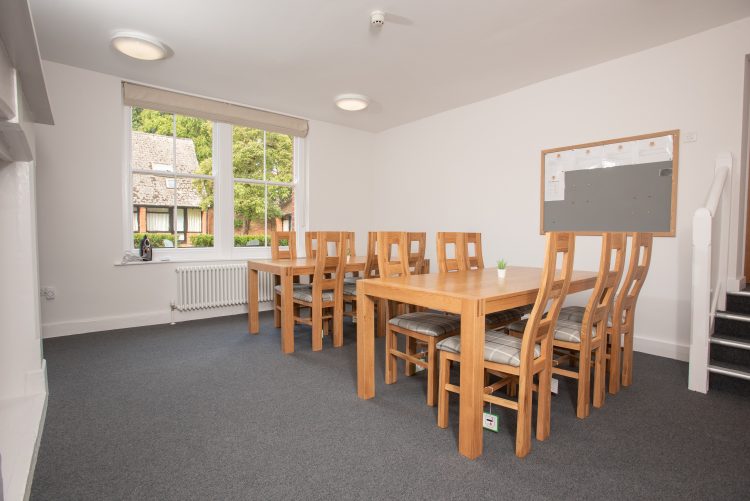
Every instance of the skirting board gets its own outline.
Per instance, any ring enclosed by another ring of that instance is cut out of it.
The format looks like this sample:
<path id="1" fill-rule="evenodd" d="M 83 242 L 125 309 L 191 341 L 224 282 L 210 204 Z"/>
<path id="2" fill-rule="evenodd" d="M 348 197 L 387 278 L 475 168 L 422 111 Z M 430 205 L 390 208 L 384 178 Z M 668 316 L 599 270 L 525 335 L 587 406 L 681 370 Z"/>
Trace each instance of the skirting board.
<path id="1" fill-rule="evenodd" d="M 634 351 L 687 362 L 689 359 L 689 345 L 674 343 L 662 340 L 635 335 L 634 340 Z"/>
<path id="2" fill-rule="evenodd" d="M 139 313 L 128 315 L 101 317 L 87 319 L 48 323 L 42 324 L 42 334 L 45 339 L 63 336 L 152 325 L 164 324 L 192 320 L 242 314 L 247 313 L 247 305 L 239 305 L 230 307 L 205 309 L 185 312 L 166 310 Z M 271 304 L 261 303 L 260 310 L 264 311 L 272 308 Z"/>

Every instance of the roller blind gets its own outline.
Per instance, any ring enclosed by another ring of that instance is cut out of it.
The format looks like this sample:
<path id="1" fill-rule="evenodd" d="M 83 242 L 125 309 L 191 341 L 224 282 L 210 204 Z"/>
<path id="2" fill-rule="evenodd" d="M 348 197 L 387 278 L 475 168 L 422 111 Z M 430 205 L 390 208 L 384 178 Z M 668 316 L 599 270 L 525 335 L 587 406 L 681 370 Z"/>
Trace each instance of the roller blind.
<path id="1" fill-rule="evenodd" d="M 165 90 L 127 82 L 123 82 L 123 100 L 125 105 L 151 109 L 159 111 L 203 118 L 209 120 L 254 128 L 301 137 L 305 137 L 308 132 L 308 124 L 307 120 L 252 108 Z"/>

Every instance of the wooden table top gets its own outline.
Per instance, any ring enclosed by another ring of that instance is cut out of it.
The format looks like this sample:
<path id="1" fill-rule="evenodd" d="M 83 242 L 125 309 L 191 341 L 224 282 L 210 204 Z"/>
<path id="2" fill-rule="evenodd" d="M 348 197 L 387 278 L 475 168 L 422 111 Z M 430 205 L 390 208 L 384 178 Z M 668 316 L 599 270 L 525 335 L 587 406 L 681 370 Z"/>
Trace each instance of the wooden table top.
<path id="1" fill-rule="evenodd" d="M 247 261 L 250 269 L 278 274 L 280 270 L 284 270 L 288 269 L 299 274 L 309 274 L 314 270 L 316 263 L 316 258 L 299 257 L 294 259 L 251 259 Z M 359 271 L 365 268 L 366 256 L 348 256 L 345 267 L 346 271 Z"/>
<path id="2" fill-rule="evenodd" d="M 534 267 L 515 267 L 508 267 L 505 278 L 499 279 L 495 268 L 444 273 L 436 273 L 404 277 L 378 278 L 358 281 L 358 286 L 363 288 L 365 294 L 376 296 L 389 295 L 389 291 L 397 291 L 411 293 L 415 295 L 437 295 L 458 300 L 491 301 L 518 298 L 516 306 L 532 303 L 539 289 L 542 269 Z M 574 293 L 593 288 L 597 276 L 597 272 L 583 271 L 573 271 L 569 293 Z"/>

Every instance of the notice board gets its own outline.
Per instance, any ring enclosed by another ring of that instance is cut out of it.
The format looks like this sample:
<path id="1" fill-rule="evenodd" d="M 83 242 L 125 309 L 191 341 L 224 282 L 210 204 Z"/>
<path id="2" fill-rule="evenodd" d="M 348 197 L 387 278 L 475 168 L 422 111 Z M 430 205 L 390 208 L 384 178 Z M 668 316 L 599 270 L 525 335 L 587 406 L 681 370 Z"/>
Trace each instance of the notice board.
<path id="1" fill-rule="evenodd" d="M 583 234 L 609 231 L 650 232 L 657 236 L 675 236 L 676 218 L 679 130 L 668 131 L 544 150 L 541 156 L 541 233 L 552 231 L 572 231 Z"/>

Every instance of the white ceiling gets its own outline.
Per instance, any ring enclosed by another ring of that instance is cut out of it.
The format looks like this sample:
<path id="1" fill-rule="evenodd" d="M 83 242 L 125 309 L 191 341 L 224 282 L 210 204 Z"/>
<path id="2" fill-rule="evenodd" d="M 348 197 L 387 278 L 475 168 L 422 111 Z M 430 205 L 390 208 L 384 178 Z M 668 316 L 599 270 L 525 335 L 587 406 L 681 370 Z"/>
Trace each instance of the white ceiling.
<path id="1" fill-rule="evenodd" d="M 750 0 L 735 0 L 321 0 L 30 0 L 42 58 L 170 88 L 376 132 L 533 83 L 693 34 L 750 15 Z M 155 63 L 131 60 L 110 48 L 111 33 L 119 29 L 142 31 L 161 40 L 174 50 L 173 58 Z M 337 110 L 333 102 L 335 95 L 347 92 L 366 94 L 372 101 L 368 111 L 354 113 Z M 386 11 L 386 24 L 380 28 L 370 27 L 369 14 L 374 8 Z"/>

